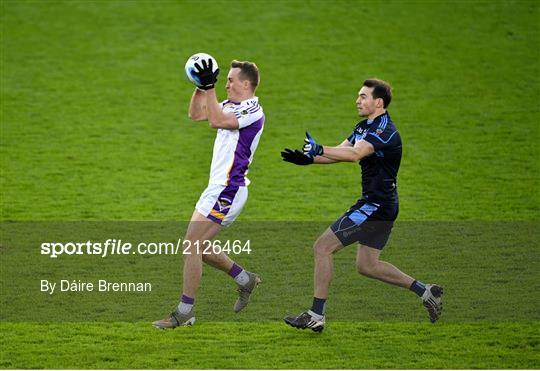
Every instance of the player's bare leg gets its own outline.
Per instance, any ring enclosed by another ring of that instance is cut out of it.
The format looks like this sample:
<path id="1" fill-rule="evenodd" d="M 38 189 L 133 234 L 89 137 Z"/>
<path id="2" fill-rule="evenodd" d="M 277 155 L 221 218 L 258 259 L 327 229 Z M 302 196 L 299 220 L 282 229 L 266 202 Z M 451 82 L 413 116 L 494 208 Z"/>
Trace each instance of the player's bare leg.
<path id="1" fill-rule="evenodd" d="M 203 262 L 213 267 L 226 273 L 230 271 L 234 264 L 234 261 L 229 258 L 224 252 L 220 252 L 219 254 L 215 254 L 212 250 L 209 254 L 205 254 L 202 256 Z"/>
<path id="2" fill-rule="evenodd" d="M 193 242 L 199 240 L 201 248 L 197 249 L 192 246 L 193 253 L 185 256 L 184 267 L 183 295 L 188 296 L 188 298 L 195 298 L 196 292 L 199 286 L 202 273 L 202 261 L 208 264 L 227 273 L 234 278 L 238 285 L 239 298 L 234 305 L 234 311 L 239 313 L 249 302 L 250 296 L 255 287 L 261 282 L 259 276 L 251 272 L 246 271 L 235 263 L 223 252 L 215 254 L 210 248 L 207 254 L 201 254 L 202 246 L 205 244 L 201 241 L 207 241 L 211 240 L 221 231 L 222 226 L 208 219 L 197 211 L 194 211 L 186 237 L 187 239 Z"/>
<path id="3" fill-rule="evenodd" d="M 341 248 L 343 247 L 341 243 L 329 227 L 317 240 L 313 246 L 314 256 L 314 297 L 324 299 L 326 299 L 328 295 L 328 291 L 333 273 L 333 254 Z"/>
<path id="4" fill-rule="evenodd" d="M 184 256 L 183 285 L 183 292 L 180 304 L 172 312 L 169 316 L 164 319 L 156 321 L 152 324 L 156 327 L 162 329 L 173 329 L 178 326 L 191 325 L 196 321 L 193 312 L 193 307 L 196 293 L 200 284 L 202 272 L 202 251 L 204 248 L 204 241 L 211 240 L 218 234 L 222 227 L 206 218 L 200 212 L 195 211 L 188 226 L 185 237 L 186 254 Z"/>
<path id="5" fill-rule="evenodd" d="M 234 278 L 238 285 L 237 290 L 239 294 L 238 300 L 234 303 L 234 311 L 238 313 L 239 312 L 248 305 L 253 290 L 258 286 L 261 281 L 260 277 L 254 273 L 246 271 L 239 266 L 223 252 L 217 254 L 210 250 L 208 254 L 203 254 L 202 257 L 203 262 L 230 275 L 230 276 Z"/>
<path id="6" fill-rule="evenodd" d="M 440 286 L 433 284 L 424 284 L 407 275 L 391 264 L 387 262 L 379 260 L 381 251 L 377 249 L 362 245 L 360 245 L 357 252 L 357 269 L 359 273 L 365 276 L 414 291 L 422 300 L 424 306 L 427 310 L 431 322 L 436 322 L 439 318 L 442 312 L 442 298 L 443 290 Z"/>
<path id="7" fill-rule="evenodd" d="M 360 245 L 357 251 L 356 267 L 358 272 L 363 275 L 372 278 L 380 280 L 384 282 L 406 288 L 409 288 L 414 281 L 413 278 L 402 272 L 395 266 L 387 262 L 379 260 L 381 250 L 362 245 Z"/>
<path id="8" fill-rule="evenodd" d="M 210 241 L 221 231 L 222 226 L 208 219 L 197 211 L 194 211 L 185 236 L 185 246 L 189 247 L 184 256 L 183 283 L 183 294 L 191 298 L 195 298 L 200 283 L 202 272 L 202 264 L 203 256 L 202 252 L 205 247 L 205 241 Z"/>
<path id="9" fill-rule="evenodd" d="M 184 255 L 183 288 L 181 302 L 177 307 L 166 319 L 154 322 L 154 326 L 160 328 L 174 328 L 180 325 L 190 325 L 194 323 L 193 308 L 195 297 L 201 281 L 203 261 L 208 264 L 227 273 L 233 277 L 238 285 L 239 297 L 234 306 L 235 313 L 241 311 L 249 302 L 250 295 L 254 289 L 261 281 L 258 275 L 244 270 L 233 262 L 223 251 L 217 254 L 210 250 L 203 254 L 206 245 L 205 241 L 210 241 L 221 231 L 222 226 L 210 220 L 197 211 L 194 211 L 185 236 L 186 255 Z"/>
<path id="10" fill-rule="evenodd" d="M 313 331 L 320 332 L 324 329 L 325 319 L 325 304 L 328 294 L 328 290 L 332 279 L 333 271 L 333 254 L 344 246 L 329 227 L 317 240 L 313 246 L 314 254 L 314 293 L 313 304 L 310 310 L 302 312 L 299 316 L 287 316 L 284 320 L 287 324 L 300 329 L 311 328 Z"/>
<path id="11" fill-rule="evenodd" d="M 207 254 L 202 254 L 202 261 L 207 264 L 211 266 L 224 272 L 228 273 L 231 269 L 233 267 L 234 261 L 227 256 L 223 251 L 218 254 L 214 253 L 214 251 L 210 249 Z M 222 227 L 216 223 L 208 219 L 201 214 L 197 211 L 194 211 L 193 215 L 191 220 L 200 223 L 209 224 L 208 230 L 217 229 L 217 232 L 213 234 L 212 238 L 208 238 L 207 240 L 211 240 L 213 238 L 221 231 Z M 186 239 L 189 237 L 186 235 Z"/>

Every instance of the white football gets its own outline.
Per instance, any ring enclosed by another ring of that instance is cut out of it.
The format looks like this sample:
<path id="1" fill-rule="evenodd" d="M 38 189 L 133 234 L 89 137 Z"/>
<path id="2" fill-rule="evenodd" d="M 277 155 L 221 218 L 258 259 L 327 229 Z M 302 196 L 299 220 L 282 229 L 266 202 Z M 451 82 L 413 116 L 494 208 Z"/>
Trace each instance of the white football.
<path id="1" fill-rule="evenodd" d="M 185 65 L 185 72 L 188 80 L 197 86 L 200 86 L 201 84 L 197 76 L 193 73 L 197 71 L 195 66 L 196 62 L 201 68 L 203 59 L 208 64 L 211 59 L 212 63 L 212 71 L 214 72 L 218 69 L 218 65 L 216 60 L 210 55 L 205 53 L 198 53 L 191 56 L 187 61 Z"/>

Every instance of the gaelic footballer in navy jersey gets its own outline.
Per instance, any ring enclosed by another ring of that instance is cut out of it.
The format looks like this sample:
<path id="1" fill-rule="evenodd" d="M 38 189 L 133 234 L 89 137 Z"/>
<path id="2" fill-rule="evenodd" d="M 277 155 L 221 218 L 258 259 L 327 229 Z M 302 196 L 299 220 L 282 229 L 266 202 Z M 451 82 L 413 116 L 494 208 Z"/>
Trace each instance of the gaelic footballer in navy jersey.
<path id="1" fill-rule="evenodd" d="M 391 86 L 386 82 L 376 79 L 365 80 L 358 94 L 356 102 L 359 116 L 365 118 L 357 124 L 350 135 L 342 143 L 335 147 L 320 145 L 308 131 L 302 151 L 285 148 L 282 154 L 283 160 L 297 165 L 326 164 L 341 162 L 358 162 L 361 170 L 361 197 L 318 238 L 314 245 L 314 291 L 312 307 L 297 316 L 288 316 L 284 319 L 287 324 L 300 329 L 310 328 L 318 333 L 324 329 L 326 302 L 333 271 L 333 254 L 348 245 L 358 244 L 356 266 L 359 273 L 365 276 L 408 289 L 416 293 L 421 299 L 428 312 L 431 323 L 438 320 L 442 310 L 442 287 L 434 284 L 425 284 L 404 273 L 390 263 L 380 260 L 380 255 L 389 238 L 394 222 L 398 216 L 399 204 L 397 178 L 402 156 L 402 141 L 398 130 L 387 110 L 392 98 Z"/>

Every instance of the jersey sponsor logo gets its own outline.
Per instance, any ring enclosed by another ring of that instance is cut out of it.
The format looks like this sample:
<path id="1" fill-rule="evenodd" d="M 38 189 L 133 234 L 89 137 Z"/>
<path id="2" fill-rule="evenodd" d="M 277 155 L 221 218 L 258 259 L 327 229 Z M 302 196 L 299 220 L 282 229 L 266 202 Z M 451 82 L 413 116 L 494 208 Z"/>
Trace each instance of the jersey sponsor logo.
<path id="1" fill-rule="evenodd" d="M 383 132 L 383 129 L 379 128 L 378 129 L 377 128 L 375 132 L 378 136 L 379 135 Z"/>

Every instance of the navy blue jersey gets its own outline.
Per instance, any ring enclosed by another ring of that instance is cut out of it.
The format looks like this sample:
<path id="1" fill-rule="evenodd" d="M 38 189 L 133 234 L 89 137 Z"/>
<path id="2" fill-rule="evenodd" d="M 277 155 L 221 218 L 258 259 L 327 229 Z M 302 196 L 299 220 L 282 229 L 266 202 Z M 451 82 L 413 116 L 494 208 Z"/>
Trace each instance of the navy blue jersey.
<path id="1" fill-rule="evenodd" d="M 371 202 L 383 204 L 398 204 L 397 183 L 397 176 L 401 160 L 402 152 L 402 145 L 401 138 L 398 131 L 387 112 L 375 118 L 371 123 L 367 119 L 362 121 L 357 124 L 352 134 L 347 138 L 349 142 L 353 144 L 362 139 L 367 141 L 373 145 L 375 152 L 364 158 L 359 162 L 362 174 L 362 194 L 363 198 Z"/>

